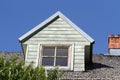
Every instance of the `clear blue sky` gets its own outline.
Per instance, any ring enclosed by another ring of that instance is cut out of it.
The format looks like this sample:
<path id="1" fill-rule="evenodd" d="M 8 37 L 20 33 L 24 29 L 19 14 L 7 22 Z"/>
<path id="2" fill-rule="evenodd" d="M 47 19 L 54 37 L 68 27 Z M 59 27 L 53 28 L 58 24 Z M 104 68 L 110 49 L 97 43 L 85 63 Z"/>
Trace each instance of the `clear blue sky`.
<path id="1" fill-rule="evenodd" d="M 111 34 L 120 34 L 120 0 L 0 0 L 0 51 L 22 51 L 19 43 L 18 40 L 19 37 L 34 27 L 46 19 L 57 11 L 59 10 L 73 22 L 77 25 L 92 37 L 95 41 L 93 53 L 107 53 L 108 51 L 107 47 L 108 41 L 108 35 Z"/>

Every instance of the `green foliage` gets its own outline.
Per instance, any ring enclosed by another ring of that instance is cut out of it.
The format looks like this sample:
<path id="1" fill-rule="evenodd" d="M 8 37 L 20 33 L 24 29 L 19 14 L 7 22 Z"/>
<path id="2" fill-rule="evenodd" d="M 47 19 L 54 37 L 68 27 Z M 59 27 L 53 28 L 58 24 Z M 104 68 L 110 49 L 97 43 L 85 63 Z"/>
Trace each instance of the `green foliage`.
<path id="1" fill-rule="evenodd" d="M 58 80 L 60 76 L 63 76 L 61 75 L 65 72 L 61 71 L 62 72 L 58 71 L 58 67 L 53 70 L 48 71 L 48 75 L 47 80 Z"/>
<path id="2" fill-rule="evenodd" d="M 58 80 L 58 79 L 63 73 L 63 71 L 59 72 L 61 71 L 58 71 L 58 68 L 52 69 L 54 70 L 45 71 L 44 67 L 38 67 L 34 68 L 32 67 L 33 63 L 31 61 L 30 65 L 26 66 L 24 66 L 24 61 L 19 61 L 16 57 L 12 57 L 8 59 L 3 59 L 5 58 L 0 57 L 0 80 Z"/>

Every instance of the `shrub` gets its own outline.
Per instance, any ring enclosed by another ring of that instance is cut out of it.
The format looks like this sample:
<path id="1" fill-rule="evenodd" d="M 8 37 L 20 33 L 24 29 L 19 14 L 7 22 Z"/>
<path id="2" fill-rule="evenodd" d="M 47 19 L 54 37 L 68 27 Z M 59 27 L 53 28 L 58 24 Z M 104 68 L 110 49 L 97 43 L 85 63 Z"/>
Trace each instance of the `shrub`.
<path id="1" fill-rule="evenodd" d="M 24 61 L 19 61 L 16 57 L 12 57 L 8 59 L 3 59 L 5 58 L 0 57 L 0 80 L 58 80 L 58 78 L 62 75 L 63 71 L 60 72 L 59 70 L 58 72 L 58 68 L 52 69 L 54 70 L 49 70 L 47 73 L 47 75 L 45 70 L 43 66 L 34 68 L 32 66 L 33 63 L 31 61 L 30 65 L 26 66 L 24 66 Z"/>
<path id="2" fill-rule="evenodd" d="M 48 75 L 47 80 L 58 80 L 59 78 L 60 77 L 61 77 L 64 72 L 65 71 L 59 71 L 58 68 L 57 66 L 55 69 L 48 71 L 47 77 Z"/>

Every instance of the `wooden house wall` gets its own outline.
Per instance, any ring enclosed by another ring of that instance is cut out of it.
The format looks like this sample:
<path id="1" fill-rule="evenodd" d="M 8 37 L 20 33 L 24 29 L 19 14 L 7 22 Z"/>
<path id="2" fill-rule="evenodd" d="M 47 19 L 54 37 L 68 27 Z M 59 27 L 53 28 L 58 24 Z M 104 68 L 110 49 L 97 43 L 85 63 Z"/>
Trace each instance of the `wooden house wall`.
<path id="1" fill-rule="evenodd" d="M 36 66 L 37 64 L 37 62 L 39 50 L 39 43 L 47 43 L 45 42 L 50 43 L 60 43 L 58 42 L 62 43 L 69 42 L 74 43 L 74 49 L 73 53 L 74 51 L 73 57 L 74 55 L 73 59 L 73 63 L 74 62 L 72 66 L 73 66 L 74 71 L 84 71 L 85 69 L 85 58 L 84 60 L 85 56 L 84 58 L 85 54 L 85 45 L 90 45 L 90 42 L 84 37 L 76 30 L 70 25 L 62 19 L 60 18 L 58 18 L 58 19 L 54 21 L 54 22 L 50 24 L 46 27 L 33 36 L 25 42 L 22 44 L 27 44 L 26 59 L 26 63 L 30 63 L 30 61 L 34 61 Z"/>

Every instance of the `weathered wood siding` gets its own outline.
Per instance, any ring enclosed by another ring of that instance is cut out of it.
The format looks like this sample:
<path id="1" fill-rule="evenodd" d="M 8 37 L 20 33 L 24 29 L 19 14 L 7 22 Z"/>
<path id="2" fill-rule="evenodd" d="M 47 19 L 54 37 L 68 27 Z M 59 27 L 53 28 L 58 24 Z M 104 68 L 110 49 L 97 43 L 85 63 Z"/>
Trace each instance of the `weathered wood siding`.
<path id="1" fill-rule="evenodd" d="M 29 62 L 33 60 L 34 61 L 36 61 L 37 57 L 38 45 L 40 42 L 46 43 L 44 42 L 51 43 L 56 43 L 60 42 L 62 43 L 69 42 L 74 43 L 74 52 L 73 50 L 74 54 L 73 60 L 74 62 L 73 67 L 74 71 L 84 71 L 85 69 L 85 59 L 84 54 L 85 50 L 84 52 L 85 45 L 90 45 L 90 42 L 85 38 L 76 30 L 70 25 L 62 19 L 60 18 L 57 19 L 57 20 L 50 24 L 46 27 L 33 36 L 23 44 L 28 44 L 28 48 L 26 49 L 28 49 L 26 62 Z"/>

